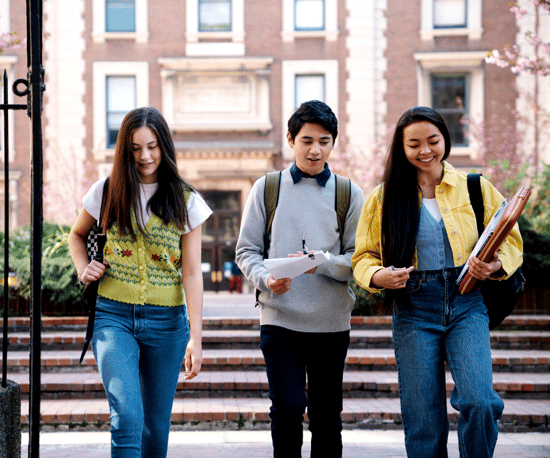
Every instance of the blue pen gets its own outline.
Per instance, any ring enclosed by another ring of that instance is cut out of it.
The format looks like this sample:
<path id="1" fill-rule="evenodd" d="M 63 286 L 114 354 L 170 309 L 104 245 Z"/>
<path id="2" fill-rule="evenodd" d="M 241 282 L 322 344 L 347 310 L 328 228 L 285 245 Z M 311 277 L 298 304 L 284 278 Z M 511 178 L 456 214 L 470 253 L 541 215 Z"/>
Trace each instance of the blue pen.
<path id="1" fill-rule="evenodd" d="M 308 249 L 307 248 L 305 240 L 305 236 L 304 238 L 303 236 L 302 241 L 303 254 L 307 254 Z"/>

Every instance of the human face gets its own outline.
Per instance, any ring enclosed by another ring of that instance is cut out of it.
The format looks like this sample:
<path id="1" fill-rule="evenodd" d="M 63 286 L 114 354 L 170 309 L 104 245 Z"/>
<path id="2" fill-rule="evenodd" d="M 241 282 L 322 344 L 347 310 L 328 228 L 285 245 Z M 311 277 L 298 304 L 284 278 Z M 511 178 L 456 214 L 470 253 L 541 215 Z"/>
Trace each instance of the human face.
<path id="1" fill-rule="evenodd" d="M 133 132 L 132 139 L 132 147 L 135 164 L 141 182 L 147 184 L 158 182 L 158 168 L 161 162 L 162 154 L 157 137 L 153 131 L 147 126 L 143 126 Z"/>
<path id="2" fill-rule="evenodd" d="M 293 149 L 295 154 L 297 167 L 303 172 L 310 175 L 316 175 L 324 170 L 324 167 L 332 149 L 334 141 L 332 135 L 319 124 L 311 123 L 305 123 L 300 130 L 293 141 L 289 133 L 287 133 L 287 138 L 289 146 Z"/>
<path id="3" fill-rule="evenodd" d="M 445 151 L 445 141 L 443 136 L 439 129 L 433 124 L 427 121 L 418 121 L 404 128 L 403 133 L 403 144 L 406 157 L 411 164 L 416 167 L 419 172 L 434 176 L 441 176 L 443 166 L 441 164 Z"/>

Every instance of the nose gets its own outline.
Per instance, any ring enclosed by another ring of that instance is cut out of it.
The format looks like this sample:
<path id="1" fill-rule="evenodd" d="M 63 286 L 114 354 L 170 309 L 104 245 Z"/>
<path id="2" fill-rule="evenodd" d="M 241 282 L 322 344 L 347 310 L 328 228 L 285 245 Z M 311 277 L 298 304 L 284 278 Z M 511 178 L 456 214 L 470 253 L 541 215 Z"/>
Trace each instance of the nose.
<path id="1" fill-rule="evenodd" d="M 317 142 L 313 142 L 311 146 L 310 151 L 313 153 L 319 153 L 321 151 L 320 144 Z"/>
<path id="2" fill-rule="evenodd" d="M 139 159 L 142 160 L 148 160 L 150 157 L 150 153 L 148 149 L 149 148 L 143 148 L 140 150 Z"/>

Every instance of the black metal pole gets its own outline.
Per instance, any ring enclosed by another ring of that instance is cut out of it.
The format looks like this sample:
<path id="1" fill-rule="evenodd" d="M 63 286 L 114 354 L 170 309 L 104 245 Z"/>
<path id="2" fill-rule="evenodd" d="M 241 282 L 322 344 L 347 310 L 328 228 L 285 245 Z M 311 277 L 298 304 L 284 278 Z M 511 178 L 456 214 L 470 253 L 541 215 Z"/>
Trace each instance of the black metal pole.
<path id="1" fill-rule="evenodd" d="M 43 180 L 42 135 L 41 117 L 42 107 L 42 94 L 44 90 L 42 60 L 42 0 L 27 0 L 27 35 L 28 77 L 30 93 L 29 112 L 31 126 L 32 144 L 31 183 L 31 319 L 30 378 L 29 413 L 29 438 L 28 457 L 39 458 L 40 411 L 41 357 L 41 278 L 43 206 L 42 202 Z"/>
<path id="2" fill-rule="evenodd" d="M 8 110 L 5 108 L 4 113 L 4 185 L 5 223 L 4 228 L 5 232 L 4 237 L 4 289 L 3 332 L 3 349 L 2 372 L 2 387 L 7 388 L 7 369 L 8 335 L 8 317 L 9 295 L 9 287 L 8 283 L 9 273 L 9 154 L 8 150 L 9 146 L 8 121 Z M 4 69 L 3 82 L 4 93 L 3 102 L 6 106 L 8 102 L 7 73 Z"/>

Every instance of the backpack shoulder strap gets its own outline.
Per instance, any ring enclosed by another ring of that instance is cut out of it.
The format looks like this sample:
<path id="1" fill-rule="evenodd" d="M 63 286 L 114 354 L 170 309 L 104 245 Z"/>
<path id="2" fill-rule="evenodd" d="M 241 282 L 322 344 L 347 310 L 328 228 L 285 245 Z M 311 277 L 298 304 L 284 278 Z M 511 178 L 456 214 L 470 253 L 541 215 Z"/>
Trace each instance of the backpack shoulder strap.
<path id="1" fill-rule="evenodd" d="M 335 210 L 337 215 L 338 229 L 340 235 L 341 253 L 343 250 L 343 237 L 346 217 L 349 210 L 351 197 L 351 181 L 349 178 L 345 178 L 335 174 Z"/>
<path id="2" fill-rule="evenodd" d="M 264 235 L 264 244 L 263 257 L 266 258 L 270 244 L 272 223 L 278 202 L 280 186 L 281 173 L 279 170 L 274 172 L 269 172 L 266 176 L 264 195 L 264 204 L 266 215 L 266 225 Z"/>
<path id="3" fill-rule="evenodd" d="M 103 219 L 103 213 L 105 208 L 105 204 L 107 199 L 107 195 L 109 186 L 110 177 L 107 177 L 104 183 L 102 195 L 100 211 L 99 220 L 97 221 L 97 225 L 101 232 L 101 223 Z"/>
<path id="4" fill-rule="evenodd" d="M 467 177 L 467 182 L 469 195 L 471 204 L 473 208 L 476 218 L 478 233 L 480 236 L 484 229 L 484 211 L 483 200 L 480 181 L 481 174 L 477 173 L 469 173 Z"/>

